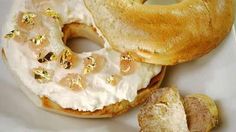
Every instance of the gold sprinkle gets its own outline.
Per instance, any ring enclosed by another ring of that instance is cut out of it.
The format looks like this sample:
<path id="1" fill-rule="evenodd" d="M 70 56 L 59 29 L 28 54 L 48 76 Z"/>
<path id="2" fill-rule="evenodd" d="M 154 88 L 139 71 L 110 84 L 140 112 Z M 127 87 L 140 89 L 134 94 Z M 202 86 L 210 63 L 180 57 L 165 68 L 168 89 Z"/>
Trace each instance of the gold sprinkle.
<path id="1" fill-rule="evenodd" d="M 88 57 L 83 59 L 83 66 L 84 64 L 83 70 L 83 74 L 96 73 L 103 69 L 106 62 L 106 57 L 105 59 L 102 55 L 96 54 L 92 54 L 92 55 Z"/>
<path id="2" fill-rule="evenodd" d="M 87 57 L 87 58 L 90 62 L 91 60 L 91 64 L 96 64 L 96 61 L 94 57 L 92 56 Z"/>
<path id="3" fill-rule="evenodd" d="M 121 58 L 120 63 L 120 71 L 123 75 L 127 75 L 133 73 L 135 70 L 136 65 L 135 64 L 132 54 L 129 52 L 125 53 L 122 54 L 120 60 Z"/>
<path id="4" fill-rule="evenodd" d="M 132 56 L 130 52 L 127 53 L 122 55 L 121 58 L 122 61 L 132 61 L 133 60 Z"/>
<path id="5" fill-rule="evenodd" d="M 97 64 L 91 64 L 87 65 L 84 69 L 84 72 L 82 73 L 86 74 L 90 73 L 95 69 L 96 65 Z"/>
<path id="6" fill-rule="evenodd" d="M 72 66 L 72 61 L 73 55 L 71 50 L 69 49 L 64 49 L 62 52 L 60 59 L 60 63 L 62 67 L 66 69 L 70 69 Z"/>
<path id="7" fill-rule="evenodd" d="M 51 72 L 41 67 L 33 69 L 34 78 L 40 83 L 47 83 L 51 81 L 52 80 L 53 72 Z"/>
<path id="8" fill-rule="evenodd" d="M 50 52 L 44 57 L 47 61 L 52 61 L 57 59 L 55 58 L 57 58 L 55 54 L 56 53 Z"/>
<path id="9" fill-rule="evenodd" d="M 132 68 L 128 65 L 129 66 L 123 66 L 121 69 L 123 73 L 128 73 L 131 69 Z"/>
<path id="10" fill-rule="evenodd" d="M 59 20 L 60 18 L 58 13 L 50 8 L 48 8 L 48 10 L 47 8 L 45 12 L 47 16 L 51 17 L 56 20 Z"/>
<path id="11" fill-rule="evenodd" d="M 113 75 L 109 76 L 106 80 L 107 83 L 113 85 L 114 86 L 115 84 L 116 86 L 119 81 L 120 81 L 121 77 L 117 75 Z"/>
<path id="12" fill-rule="evenodd" d="M 31 43 L 32 41 L 36 46 L 40 46 L 38 45 L 42 44 L 42 42 L 46 39 L 45 35 L 38 35 L 34 38 L 30 39 Z"/>
<path id="13" fill-rule="evenodd" d="M 72 90 L 80 90 L 85 88 L 86 86 L 85 79 L 81 76 L 78 74 L 75 73 L 71 73 L 69 74 L 65 77 L 62 79 L 61 78 L 60 84 L 69 88 Z"/>
<path id="14" fill-rule="evenodd" d="M 15 38 L 15 37 L 20 35 L 20 31 L 18 30 L 11 30 L 13 31 L 9 31 L 11 32 L 7 34 L 3 37 L 7 39 Z"/>
<path id="15" fill-rule="evenodd" d="M 96 61 L 94 57 L 93 56 L 89 56 L 88 58 L 87 56 L 87 63 L 89 64 L 86 64 L 83 72 L 85 74 L 87 74 L 93 71 L 94 71 L 94 70 L 96 66 Z"/>
<path id="16" fill-rule="evenodd" d="M 34 25 L 35 24 L 35 20 L 34 20 L 36 16 L 37 18 L 37 15 L 33 13 L 29 12 L 26 13 L 24 13 L 22 17 L 22 22 L 27 24 Z"/>
<path id="17" fill-rule="evenodd" d="M 38 62 L 43 63 L 50 61 L 56 60 L 57 58 L 54 52 L 50 52 L 48 53 L 43 57 L 42 58 L 42 53 L 39 54 L 39 57 Z"/>
<path id="18" fill-rule="evenodd" d="M 82 86 L 81 80 L 82 80 L 80 76 L 79 75 L 75 78 L 73 78 L 70 80 L 69 87 L 73 89 L 74 88 L 76 87 L 83 88 L 83 84 Z"/>

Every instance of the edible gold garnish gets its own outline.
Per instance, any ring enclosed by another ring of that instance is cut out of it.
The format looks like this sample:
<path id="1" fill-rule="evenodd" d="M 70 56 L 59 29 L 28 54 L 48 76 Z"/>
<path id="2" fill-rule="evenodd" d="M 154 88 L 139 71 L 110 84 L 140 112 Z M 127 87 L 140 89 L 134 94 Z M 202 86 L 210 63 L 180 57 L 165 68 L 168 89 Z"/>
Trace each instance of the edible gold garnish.
<path id="1" fill-rule="evenodd" d="M 94 57 L 92 56 L 90 56 L 85 59 L 87 59 L 86 62 L 88 64 L 85 64 L 84 72 L 82 73 L 87 74 L 91 72 L 95 69 L 96 65 L 96 62 Z"/>
<path id="2" fill-rule="evenodd" d="M 37 46 L 41 45 L 44 40 L 46 40 L 46 39 L 45 35 L 38 35 L 34 38 L 33 38 L 29 40 L 33 43 Z"/>
<path id="3" fill-rule="evenodd" d="M 43 63 L 50 61 L 56 60 L 56 56 L 54 52 L 50 52 L 48 53 L 43 57 L 42 58 L 42 53 L 39 54 L 39 57 L 38 62 Z"/>
<path id="4" fill-rule="evenodd" d="M 114 85 L 112 86 L 117 85 L 121 78 L 119 75 L 113 75 L 109 76 L 106 80 L 107 83 L 112 85 Z"/>
<path id="5" fill-rule="evenodd" d="M 36 14 L 29 12 L 25 13 L 23 13 L 22 20 L 22 22 L 27 24 L 34 25 L 35 24 L 35 20 L 34 19 L 38 16 Z"/>
<path id="6" fill-rule="evenodd" d="M 71 73 L 69 74 L 65 77 L 62 79 L 61 78 L 60 84 L 69 88 L 72 90 L 75 90 L 76 91 L 84 89 L 86 87 L 85 78 L 84 78 L 78 74 L 76 73 Z"/>
<path id="7" fill-rule="evenodd" d="M 70 69 L 71 68 L 73 63 L 72 64 L 73 55 L 71 50 L 69 49 L 64 49 L 61 54 L 60 61 L 61 66 L 66 69 Z"/>
<path id="8" fill-rule="evenodd" d="M 130 52 L 127 53 L 122 55 L 121 56 L 121 60 L 124 61 L 132 61 L 133 60 L 132 56 Z"/>
<path id="9" fill-rule="evenodd" d="M 15 37 L 20 35 L 20 31 L 18 30 L 11 30 L 13 31 L 9 31 L 11 32 L 7 34 L 3 37 L 7 39 L 15 38 Z"/>
<path id="10" fill-rule="evenodd" d="M 96 65 L 96 61 L 94 57 L 93 56 L 89 56 L 88 58 L 87 56 L 87 61 L 88 59 L 91 63 L 92 64 Z"/>
<path id="11" fill-rule="evenodd" d="M 123 63 L 121 67 L 122 74 L 123 73 L 128 73 L 131 69 L 132 68 L 128 65 L 130 64 L 125 64 Z"/>
<path id="12" fill-rule="evenodd" d="M 121 58 L 120 65 L 120 71 L 123 75 L 132 74 L 130 73 L 134 72 L 135 68 L 135 64 L 132 54 L 129 52 L 125 53 L 122 54 L 120 60 Z"/>
<path id="13" fill-rule="evenodd" d="M 87 68 L 84 68 L 84 72 L 82 73 L 87 74 L 91 72 L 95 69 L 96 65 L 97 64 L 90 64 L 85 67 Z"/>
<path id="14" fill-rule="evenodd" d="M 40 83 L 47 83 L 51 81 L 52 80 L 53 72 L 48 71 L 48 70 L 41 67 L 33 69 L 34 78 Z"/>
<path id="15" fill-rule="evenodd" d="M 47 16 L 51 17 L 56 20 L 59 20 L 60 18 L 59 14 L 55 11 L 50 8 L 47 8 L 45 12 Z"/>
<path id="16" fill-rule="evenodd" d="M 106 59 L 102 56 L 98 54 L 92 54 L 92 55 L 84 59 L 84 63 L 83 61 L 84 66 L 83 70 L 83 74 L 95 73 L 98 72 L 103 69 L 106 61 Z"/>

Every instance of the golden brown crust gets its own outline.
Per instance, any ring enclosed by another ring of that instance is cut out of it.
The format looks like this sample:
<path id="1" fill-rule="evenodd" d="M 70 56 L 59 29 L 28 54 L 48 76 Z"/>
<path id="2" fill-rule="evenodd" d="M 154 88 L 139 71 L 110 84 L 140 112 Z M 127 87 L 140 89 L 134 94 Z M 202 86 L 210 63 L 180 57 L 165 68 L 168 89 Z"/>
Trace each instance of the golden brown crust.
<path id="1" fill-rule="evenodd" d="M 42 107 L 46 109 L 46 110 L 53 111 L 58 113 L 75 117 L 86 118 L 104 118 L 113 117 L 121 114 L 126 112 L 132 108 L 143 103 L 152 93 L 154 90 L 158 88 L 161 83 L 163 78 L 164 78 L 166 68 L 164 67 L 163 66 L 161 73 L 160 73 L 155 77 L 154 77 L 150 83 L 149 87 L 139 90 L 136 99 L 132 102 L 126 101 L 126 100 L 113 104 L 104 107 L 103 109 L 92 112 L 81 111 L 69 109 L 65 109 L 61 107 L 57 104 L 55 103 L 51 100 L 45 97 L 41 98 L 42 104 L 41 108 Z"/>
<path id="2" fill-rule="evenodd" d="M 166 65 L 171 65 L 192 60 L 201 56 L 209 52 L 217 46 L 223 40 L 230 30 L 233 23 L 233 0 L 184 0 L 180 3 L 166 6 L 162 5 L 142 5 L 142 0 L 137 0 L 133 1 L 129 0 L 85 0 L 86 5 L 93 16 L 97 26 L 102 32 L 113 48 L 123 52 L 126 51 L 132 51 L 138 54 L 142 61 L 150 63 Z"/>

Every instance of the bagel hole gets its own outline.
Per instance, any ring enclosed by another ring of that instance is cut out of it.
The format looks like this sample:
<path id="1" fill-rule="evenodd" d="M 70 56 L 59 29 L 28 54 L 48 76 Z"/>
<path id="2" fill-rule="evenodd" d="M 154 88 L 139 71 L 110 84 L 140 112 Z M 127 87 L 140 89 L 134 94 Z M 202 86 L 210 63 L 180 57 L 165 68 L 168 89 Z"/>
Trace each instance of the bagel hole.
<path id="1" fill-rule="evenodd" d="M 148 5 L 167 5 L 174 4 L 180 1 L 183 1 L 181 0 L 148 0 L 143 4 Z"/>
<path id="2" fill-rule="evenodd" d="M 67 40 L 66 44 L 68 48 L 69 47 L 73 52 L 78 53 L 89 52 L 101 49 L 102 48 L 104 48 L 99 44 L 97 43 L 92 40 L 82 37 L 78 37 L 74 38 Z"/>
<path id="3" fill-rule="evenodd" d="M 91 26 L 90 26 L 83 24 L 76 23 L 73 23 L 65 25 L 64 26 L 62 30 L 64 34 L 63 40 L 64 44 L 74 52 L 77 53 L 89 52 L 101 49 L 103 48 L 103 44 L 104 44 L 103 40 L 98 34 L 96 31 L 96 29 Z"/>

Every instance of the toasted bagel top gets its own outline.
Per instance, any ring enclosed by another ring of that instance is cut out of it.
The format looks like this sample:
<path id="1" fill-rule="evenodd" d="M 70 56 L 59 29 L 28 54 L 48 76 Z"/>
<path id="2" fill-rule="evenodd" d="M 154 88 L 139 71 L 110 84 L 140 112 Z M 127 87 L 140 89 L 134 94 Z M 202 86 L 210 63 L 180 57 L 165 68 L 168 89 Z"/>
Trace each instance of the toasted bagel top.
<path id="1" fill-rule="evenodd" d="M 120 51 L 132 51 L 137 53 L 140 58 L 145 62 L 164 65 L 171 65 L 192 60 L 206 54 L 216 47 L 225 37 L 230 30 L 233 22 L 233 0 L 184 0 L 176 4 L 170 5 L 143 5 L 144 0 L 92 0 L 85 0 L 86 5 L 92 14 L 97 26 L 103 33 L 113 48 Z"/>

